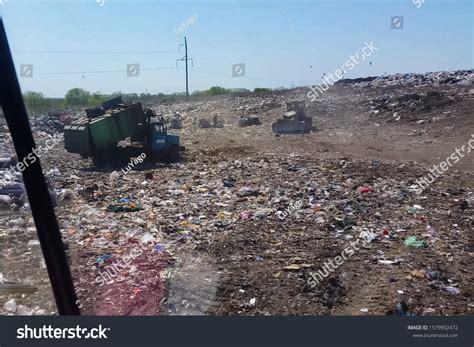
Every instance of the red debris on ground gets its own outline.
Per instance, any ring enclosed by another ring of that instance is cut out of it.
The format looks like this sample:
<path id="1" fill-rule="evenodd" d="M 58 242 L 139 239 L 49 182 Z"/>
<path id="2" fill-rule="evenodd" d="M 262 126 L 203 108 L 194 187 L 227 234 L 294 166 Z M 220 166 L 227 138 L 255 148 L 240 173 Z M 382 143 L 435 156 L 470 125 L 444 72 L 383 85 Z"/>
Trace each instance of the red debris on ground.
<path id="1" fill-rule="evenodd" d="M 138 253 L 133 247 L 122 255 L 116 255 L 114 260 L 97 269 L 89 264 L 90 271 L 81 273 L 86 277 L 87 285 L 81 284 L 82 291 L 78 293 L 79 299 L 84 298 L 83 304 L 80 311 L 84 315 L 159 315 L 161 304 L 166 296 L 166 288 L 165 281 L 161 274 L 172 262 L 173 258 L 166 252 L 155 252 L 152 245 L 147 245 L 146 248 L 142 245 L 143 250 L 140 255 L 132 256 Z M 120 260 L 128 254 L 130 261 Z M 91 257 L 89 263 L 93 262 L 95 258 Z"/>

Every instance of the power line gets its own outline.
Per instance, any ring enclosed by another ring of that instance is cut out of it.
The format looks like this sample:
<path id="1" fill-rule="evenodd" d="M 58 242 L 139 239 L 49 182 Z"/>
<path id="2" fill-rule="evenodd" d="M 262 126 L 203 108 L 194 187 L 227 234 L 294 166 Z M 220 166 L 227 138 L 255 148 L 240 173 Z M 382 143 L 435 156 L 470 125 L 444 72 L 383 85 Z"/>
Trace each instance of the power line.
<path id="1" fill-rule="evenodd" d="M 52 51 L 43 50 L 45 51 L 40 50 L 36 51 L 21 50 L 17 50 L 12 52 L 15 53 L 39 54 L 76 54 L 99 55 L 131 55 L 166 54 L 177 54 L 181 52 L 177 51 L 147 51 L 127 52 L 121 51 L 117 52 L 109 51 L 58 51 L 50 50 Z"/>
<path id="2" fill-rule="evenodd" d="M 126 70 L 97 70 L 93 71 L 74 71 L 52 72 L 35 72 L 35 75 L 60 75 L 79 74 L 90 74 L 111 73 L 125 73 L 128 71 Z M 143 68 L 139 70 L 143 71 L 156 71 L 161 70 L 178 69 L 179 67 L 174 66 L 172 67 L 165 67 L 147 68 Z"/>

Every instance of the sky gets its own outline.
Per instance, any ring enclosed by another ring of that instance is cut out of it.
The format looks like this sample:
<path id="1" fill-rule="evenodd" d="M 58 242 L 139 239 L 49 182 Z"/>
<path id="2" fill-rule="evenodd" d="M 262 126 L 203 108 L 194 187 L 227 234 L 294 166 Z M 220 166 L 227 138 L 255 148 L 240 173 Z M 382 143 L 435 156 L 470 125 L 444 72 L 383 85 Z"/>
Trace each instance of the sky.
<path id="1" fill-rule="evenodd" d="M 376 48 L 367 59 L 359 61 L 344 77 L 352 78 L 387 74 L 452 70 L 473 68 L 473 1 L 401 0 L 261 1 L 175 1 L 78 0 L 54 1 L 0 0 L 0 10 L 6 29 L 22 91 L 39 91 L 50 97 L 61 97 L 71 88 L 78 87 L 93 92 L 110 93 L 118 91 L 126 93 L 169 93 L 185 91 L 184 55 L 184 35 L 188 43 L 188 57 L 194 59 L 189 64 L 189 91 L 208 89 L 216 85 L 227 88 L 286 87 L 320 84 L 322 74 L 333 73 L 369 42 Z M 131 69 L 127 75 L 127 64 L 139 64 L 138 76 Z M 403 16 L 403 23 L 394 28 L 393 17 Z M 246 69 L 234 70 L 233 65 L 243 63 Z M 28 65 L 24 71 L 29 77 L 21 76 L 21 65 Z"/>

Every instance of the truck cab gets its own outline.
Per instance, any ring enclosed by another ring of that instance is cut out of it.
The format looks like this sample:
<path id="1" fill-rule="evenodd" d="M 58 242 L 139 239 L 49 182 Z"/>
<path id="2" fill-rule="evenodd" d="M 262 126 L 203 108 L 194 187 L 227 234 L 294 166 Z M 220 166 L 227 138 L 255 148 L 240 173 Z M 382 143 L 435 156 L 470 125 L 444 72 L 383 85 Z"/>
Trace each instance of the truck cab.
<path id="1" fill-rule="evenodd" d="M 152 158 L 163 158 L 169 161 L 173 161 L 177 160 L 179 156 L 180 146 L 180 138 L 176 135 L 172 135 L 167 133 L 167 128 L 164 122 L 152 122 L 148 124 L 149 130 L 149 137 L 148 150 Z"/>

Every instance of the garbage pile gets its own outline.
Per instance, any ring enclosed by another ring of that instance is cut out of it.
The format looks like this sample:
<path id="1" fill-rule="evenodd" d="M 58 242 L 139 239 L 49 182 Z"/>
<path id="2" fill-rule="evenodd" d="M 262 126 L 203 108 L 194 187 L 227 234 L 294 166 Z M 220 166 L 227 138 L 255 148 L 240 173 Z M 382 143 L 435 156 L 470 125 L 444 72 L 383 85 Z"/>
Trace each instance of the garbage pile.
<path id="1" fill-rule="evenodd" d="M 261 125 L 261 123 L 259 117 L 256 115 L 250 115 L 246 117 L 244 116 L 240 116 L 237 122 L 237 124 L 239 127 L 243 127 L 252 126 Z"/>
<path id="2" fill-rule="evenodd" d="M 385 75 L 362 79 L 347 79 L 336 82 L 336 84 L 342 85 L 354 84 L 361 87 L 375 87 L 398 86 L 410 85 L 415 86 L 427 86 L 429 87 L 447 85 L 463 85 L 468 86 L 474 84 L 474 70 L 443 71 L 418 74 L 412 73 L 401 73 L 390 75 Z"/>
<path id="3" fill-rule="evenodd" d="M 19 168 L 25 169 L 26 165 L 19 163 L 13 148 L 10 136 L 1 137 L 0 144 L 0 208 L 4 213 L 15 211 L 29 211 L 29 206 L 22 173 Z M 58 150 L 58 144 L 51 141 L 52 137 L 47 131 L 36 130 L 35 134 L 35 138 L 37 149 L 41 147 L 46 148 L 45 143 L 49 141 L 54 144 L 50 151 L 55 151 L 54 145 Z M 58 205 L 58 194 L 64 193 L 60 190 L 56 190 L 52 184 L 50 178 L 54 176 L 60 170 L 56 169 L 45 172 L 46 179 L 52 200 L 54 205 Z M 49 150 L 45 148 L 42 152 L 38 151 L 37 153 L 44 153 Z"/>
<path id="4" fill-rule="evenodd" d="M 411 162 L 348 158 L 331 149 L 326 152 L 310 151 L 326 145 L 313 134 L 277 137 L 265 126 L 238 128 L 239 116 L 257 115 L 262 124 L 270 124 L 288 110 L 285 106 L 290 94 L 262 97 L 233 97 L 222 100 L 152 106 L 157 114 L 180 115 L 180 132 L 189 150 L 185 161 L 169 164 L 139 163 L 130 171 L 107 167 L 96 170 L 89 161 L 64 151 L 62 144 L 45 153 L 41 160 L 58 200 L 57 214 L 83 314 L 238 314 L 269 315 L 394 314 L 398 315 L 469 314 L 472 310 L 469 240 L 474 221 L 473 174 L 451 170 L 418 195 L 416 180 L 427 175 L 428 169 Z M 55 307 L 31 216 L 21 209 L 8 217 L 0 215 L 0 242 L 3 246 L 0 262 L 10 264 L 0 273 L 0 284 L 15 284 L 18 291 L 32 285 L 27 294 L 0 292 L 0 314 L 37 314 L 54 313 Z M 310 115 L 321 115 L 314 110 L 326 110 L 325 124 L 339 131 L 348 131 L 345 122 L 353 122 L 355 115 L 348 111 L 343 123 L 337 117 L 341 110 L 356 110 L 357 116 L 365 115 L 372 105 L 374 116 L 393 118 L 397 111 L 402 119 L 411 119 L 412 114 L 454 105 L 445 90 L 401 92 L 387 98 L 384 91 L 367 95 L 356 85 L 353 93 L 339 95 L 331 90 L 324 94 L 319 104 L 308 105 Z M 315 286 L 308 285 L 310 274 L 321 270 L 327 261 L 337 258 L 350 243 L 360 240 L 364 234 L 365 242 Z M 13 148 L 0 140 L 1 157 L 8 158 Z M 390 77 L 361 83 L 392 83 Z M 205 119 L 211 128 L 199 129 L 199 119 Z M 0 204 L 11 204 L 11 195 L 0 198 Z M 349 124 L 357 130 L 365 125 L 363 121 Z M 291 99 L 305 98 L 306 89 L 298 95 L 291 95 Z M 360 145 L 356 136 L 350 136 L 350 144 Z M 217 131 L 213 125 L 220 122 L 227 126 Z M 375 102 L 359 107 L 363 98 Z M 453 77 L 466 79 L 471 75 Z M 410 77 L 399 77 L 402 82 Z"/>
<path id="5" fill-rule="evenodd" d="M 285 95 L 269 95 L 265 97 L 261 96 L 245 97 L 230 97 L 224 100 L 226 106 L 224 110 L 222 107 L 223 100 L 212 100 L 193 102 L 192 105 L 180 103 L 167 105 L 160 105 L 153 107 L 156 113 L 170 115 L 170 126 L 172 118 L 176 118 L 176 114 L 180 114 L 180 127 L 185 130 L 193 127 L 204 128 L 221 128 L 228 125 L 233 125 L 237 127 L 246 127 L 250 125 L 259 125 L 267 113 L 273 112 L 278 110 L 279 114 L 284 114 L 286 108 L 285 103 L 286 98 Z M 169 128 L 180 129 L 179 127 L 172 126 Z M 217 126 L 214 120 L 217 115 Z"/>
<path id="6" fill-rule="evenodd" d="M 82 186 L 97 183 L 99 187 L 90 201 L 79 198 L 73 205 L 59 208 L 59 219 L 69 246 L 73 271 L 77 280 L 78 291 L 86 313 L 113 313 L 103 301 L 113 301 L 121 295 L 131 295 L 134 309 L 125 301 L 116 306 L 120 314 L 150 314 L 143 306 L 154 290 L 161 294 L 165 277 L 146 275 L 146 271 L 173 271 L 173 258 L 186 258 L 186 252 L 196 252 L 216 260 L 229 282 L 221 278 L 211 285 L 218 288 L 206 313 L 305 313 L 305 308 L 295 311 L 282 301 L 277 311 L 270 309 L 279 299 L 272 296 L 277 285 L 281 290 L 293 291 L 292 299 L 313 303 L 306 308 L 308 312 L 324 312 L 340 305 L 342 291 L 330 289 L 330 294 L 323 294 L 326 283 L 308 291 L 298 289 L 308 272 L 317 270 L 324 261 L 366 232 L 372 235 L 369 243 L 344 267 L 334 274 L 342 286 L 356 288 L 362 272 L 383 273 L 395 278 L 389 298 L 368 307 L 369 312 L 385 312 L 401 298 L 409 297 L 411 311 L 421 314 L 426 307 L 417 305 L 420 287 L 434 299 L 430 309 L 437 309 L 436 300 L 452 300 L 442 295 L 463 296 L 468 286 L 461 270 L 465 268 L 456 257 L 448 267 L 442 254 L 461 252 L 462 242 L 452 244 L 453 237 L 465 239 L 473 219 L 469 211 L 454 210 L 451 206 L 459 199 L 469 199 L 473 192 L 463 191 L 447 195 L 447 189 L 429 190 L 421 197 L 416 196 L 415 178 L 422 173 L 420 167 L 375 162 L 371 163 L 346 160 L 343 166 L 339 161 L 295 155 L 283 156 L 268 153 L 234 156 L 223 151 L 219 154 L 191 149 L 194 159 L 184 164 L 147 168 L 148 177 L 141 171 L 133 171 L 109 182 L 109 173 L 90 173 L 80 180 L 80 165 L 76 165 L 54 180 L 61 188 L 74 190 L 78 194 Z M 99 273 L 93 267 L 98 257 L 120 259 L 141 243 L 150 243 L 148 248 L 119 274 L 124 277 L 118 283 L 100 286 L 95 282 Z M 421 269 L 428 255 L 437 259 L 429 262 L 429 268 L 446 273 L 451 281 L 439 284 L 421 283 L 418 275 L 408 275 L 415 269 Z M 176 310 L 164 302 L 165 307 L 152 306 L 154 315 Z M 460 298 L 453 305 L 458 308 L 466 299 Z M 237 291 L 233 296 L 222 294 Z M 245 287 L 239 287 L 238 283 L 247 283 Z M 163 257 L 155 255 L 164 251 Z"/>
<path id="7" fill-rule="evenodd" d="M 64 126 L 70 124 L 74 120 L 79 118 L 82 116 L 82 112 L 63 111 L 52 111 L 45 114 L 35 115 L 30 121 L 33 131 L 41 131 L 46 132 L 50 134 L 58 133 L 63 131 Z"/>
<path id="8" fill-rule="evenodd" d="M 429 111 L 440 109 L 455 102 L 453 97 L 447 96 L 445 93 L 436 91 L 431 91 L 426 93 L 413 93 L 396 96 L 387 95 L 370 101 L 371 111 L 370 113 L 372 118 L 385 119 L 388 121 L 399 121 L 402 119 L 405 121 L 418 121 L 422 118 L 423 114 Z"/>
<path id="9" fill-rule="evenodd" d="M 177 111 L 169 120 L 169 128 L 172 129 L 180 129 L 182 128 L 181 119 L 182 117 L 180 113 L 178 112 Z"/>

